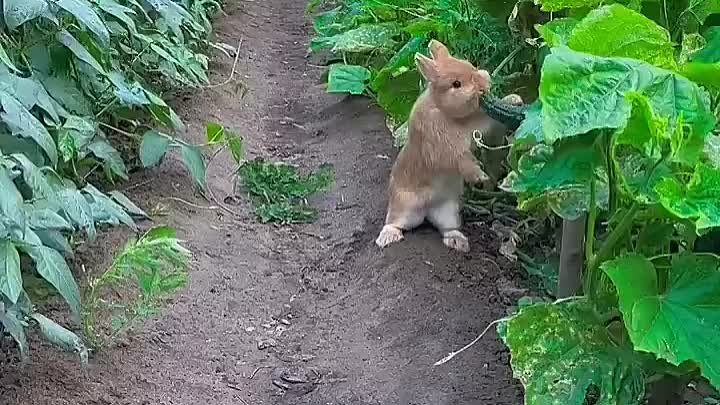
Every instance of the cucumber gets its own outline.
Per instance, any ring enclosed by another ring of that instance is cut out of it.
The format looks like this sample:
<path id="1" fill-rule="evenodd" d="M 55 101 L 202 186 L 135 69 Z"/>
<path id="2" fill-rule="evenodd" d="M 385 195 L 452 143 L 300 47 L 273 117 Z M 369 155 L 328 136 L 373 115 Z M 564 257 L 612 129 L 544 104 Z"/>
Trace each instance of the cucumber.
<path id="1" fill-rule="evenodd" d="M 490 117 L 503 124 L 510 130 L 516 130 L 524 119 L 527 106 L 513 106 L 503 102 L 498 98 L 488 96 L 488 97 L 480 97 L 480 105 Z"/>

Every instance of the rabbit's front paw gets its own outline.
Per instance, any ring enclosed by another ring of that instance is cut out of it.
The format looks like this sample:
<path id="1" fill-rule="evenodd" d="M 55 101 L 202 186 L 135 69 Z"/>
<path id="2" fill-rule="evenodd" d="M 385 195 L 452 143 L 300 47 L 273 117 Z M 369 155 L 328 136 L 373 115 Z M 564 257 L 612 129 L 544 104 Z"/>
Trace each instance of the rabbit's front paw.
<path id="1" fill-rule="evenodd" d="M 475 184 L 488 181 L 490 178 L 484 170 L 479 167 L 480 166 L 475 165 L 467 178 L 468 182 L 472 184 Z"/>
<path id="2" fill-rule="evenodd" d="M 513 106 L 522 106 L 524 103 L 522 97 L 516 94 L 512 94 L 505 96 L 502 100 L 503 102 Z"/>

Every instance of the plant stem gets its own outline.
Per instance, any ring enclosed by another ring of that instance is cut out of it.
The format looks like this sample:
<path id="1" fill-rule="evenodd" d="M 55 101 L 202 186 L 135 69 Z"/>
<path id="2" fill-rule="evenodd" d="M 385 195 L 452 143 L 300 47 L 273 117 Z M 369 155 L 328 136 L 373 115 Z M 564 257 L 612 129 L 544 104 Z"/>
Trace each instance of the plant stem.
<path id="1" fill-rule="evenodd" d="M 591 179 L 590 190 L 590 200 L 589 213 L 587 217 L 585 240 L 585 264 L 590 264 L 594 256 L 595 228 L 596 225 L 598 212 L 596 202 L 597 186 L 594 177 Z M 595 295 L 595 281 L 597 280 L 596 273 L 592 268 L 588 267 L 584 274 L 583 285 L 585 293 L 591 295 Z"/>
<path id="2" fill-rule="evenodd" d="M 101 126 L 111 130 L 115 132 L 130 138 L 133 139 L 138 139 L 139 137 L 138 135 L 131 133 L 102 122 L 97 123 Z"/>
<path id="3" fill-rule="evenodd" d="M 573 220 L 564 219 L 563 223 L 561 247 L 560 252 L 560 265 L 558 279 L 557 298 L 563 298 L 575 296 L 579 293 L 582 287 L 582 278 L 584 259 L 583 251 L 584 243 L 583 239 L 585 232 L 587 215 L 583 215 L 578 218 Z"/>
<path id="4" fill-rule="evenodd" d="M 632 225 L 635 217 L 640 207 L 640 203 L 634 202 L 625 214 L 618 225 L 610 234 L 598 252 L 589 263 L 588 270 L 592 272 L 596 271 L 602 263 L 608 260 L 619 241 L 624 237 Z"/>
<path id="5" fill-rule="evenodd" d="M 519 46 L 510 53 L 507 57 L 503 59 L 493 72 L 492 71 L 491 77 L 496 77 L 501 71 L 518 53 L 522 51 L 525 47 L 526 46 L 523 45 Z"/>
<path id="6" fill-rule="evenodd" d="M 586 263 L 590 262 L 594 254 L 595 229 L 598 212 L 596 202 L 597 194 L 595 178 L 592 178 L 590 186 L 590 202 L 588 219 L 586 228 L 585 243 L 585 251 Z"/>

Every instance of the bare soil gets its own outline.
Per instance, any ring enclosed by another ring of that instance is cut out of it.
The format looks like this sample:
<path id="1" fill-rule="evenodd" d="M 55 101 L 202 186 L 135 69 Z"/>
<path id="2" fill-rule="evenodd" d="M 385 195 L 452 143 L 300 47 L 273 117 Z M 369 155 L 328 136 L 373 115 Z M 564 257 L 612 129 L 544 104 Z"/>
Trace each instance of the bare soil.
<path id="1" fill-rule="evenodd" d="M 409 234 L 405 241 L 381 252 L 373 243 L 384 216 L 388 175 L 395 153 L 381 112 L 362 98 L 341 98 L 326 94 L 319 85 L 323 69 L 308 63 L 306 51 L 312 30 L 303 14 L 304 0 L 232 0 L 216 25 L 217 40 L 232 44 L 242 43 L 237 73 L 250 89 L 242 100 L 233 86 L 216 87 L 179 96 L 175 106 L 188 125 L 187 140 L 203 142 L 205 122 L 217 121 L 245 136 L 249 155 L 291 162 L 308 171 L 327 161 L 336 165 L 335 189 L 310 201 L 320 209 L 320 220 L 306 226 L 278 227 L 256 223 L 246 197 L 231 207 L 238 215 L 215 209 L 193 192 L 189 178 L 177 159 L 167 159 L 160 168 L 134 175 L 127 194 L 151 213 L 168 207 L 168 216 L 156 216 L 156 222 L 174 226 L 194 254 L 190 283 L 164 310 L 162 315 L 132 332 L 119 346 L 96 354 L 85 374 L 72 354 L 61 354 L 34 338 L 31 364 L 22 366 L 0 355 L 0 403 L 23 405 L 150 404 L 154 405 L 237 404 L 438 405 L 521 404 L 521 389 L 511 377 L 508 354 L 493 332 L 470 350 L 444 366 L 432 367 L 434 362 L 473 339 L 490 322 L 503 316 L 521 292 L 510 264 L 497 257 L 499 242 L 487 223 L 466 224 L 472 250 L 467 256 L 447 250 L 434 230 L 426 228 Z M 79 257 L 88 271 L 104 269 L 129 233 L 114 229 L 81 251 Z M 207 177 L 212 190 L 221 200 L 232 195 L 234 168 L 229 156 L 223 154 L 213 161 Z M 220 54 L 214 62 L 212 80 L 219 83 L 229 77 L 233 61 Z"/>

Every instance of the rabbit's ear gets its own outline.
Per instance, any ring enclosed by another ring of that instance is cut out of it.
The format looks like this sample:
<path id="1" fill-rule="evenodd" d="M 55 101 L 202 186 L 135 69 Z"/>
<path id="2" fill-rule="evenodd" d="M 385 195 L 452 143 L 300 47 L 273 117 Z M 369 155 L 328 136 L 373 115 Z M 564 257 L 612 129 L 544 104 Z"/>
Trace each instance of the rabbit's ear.
<path id="1" fill-rule="evenodd" d="M 434 60 L 423 55 L 419 53 L 415 53 L 415 62 L 418 69 L 424 78 L 429 81 L 433 82 L 437 79 L 438 75 L 437 65 Z"/>
<path id="2" fill-rule="evenodd" d="M 415 53 L 415 64 L 420 72 L 427 81 L 433 82 L 437 79 L 438 75 L 437 64 L 435 61 L 420 53 Z"/>
<path id="3" fill-rule="evenodd" d="M 440 60 L 448 58 L 450 56 L 449 51 L 445 45 L 440 42 L 436 40 L 431 40 L 429 46 L 429 50 L 434 60 Z"/>

